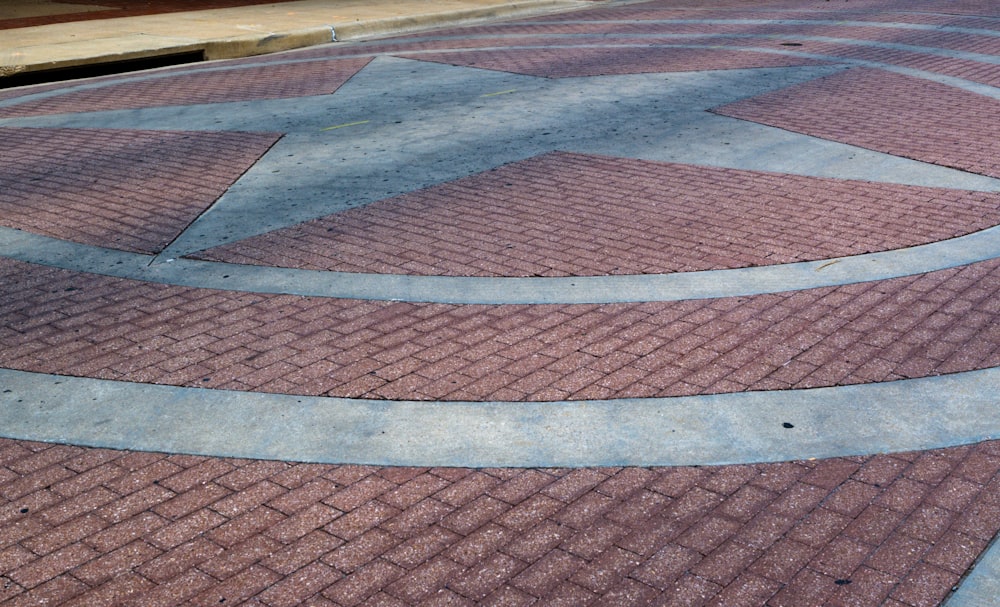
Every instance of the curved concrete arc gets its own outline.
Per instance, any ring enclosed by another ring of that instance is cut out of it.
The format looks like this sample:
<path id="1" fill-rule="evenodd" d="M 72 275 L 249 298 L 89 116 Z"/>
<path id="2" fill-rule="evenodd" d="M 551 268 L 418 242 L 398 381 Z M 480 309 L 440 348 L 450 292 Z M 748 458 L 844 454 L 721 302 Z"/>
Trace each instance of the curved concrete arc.
<path id="1" fill-rule="evenodd" d="M 666 274 L 563 277 L 472 277 L 345 273 L 243 265 L 182 259 L 151 265 L 151 256 L 72 243 L 8 228 L 0 228 L 0 256 L 70 270 L 173 285 L 238 291 L 352 299 L 461 304 L 595 304 L 672 301 L 729 297 L 799 290 L 881 280 L 930 272 L 1000 257 L 1000 226 L 953 239 L 904 249 L 834 259 L 747 268 Z"/>
<path id="2" fill-rule="evenodd" d="M 11 438 L 141 450 L 296 461 L 414 466 L 502 467 L 700 465 L 792 460 L 927 449 L 976 442 L 1000 436 L 1000 414 L 991 395 L 1000 390 L 1000 368 L 948 376 L 832 388 L 649 399 L 566 402 L 400 402 L 278 395 L 137 384 L 0 370 L 0 413 L 4 420 L 3 434 Z"/>

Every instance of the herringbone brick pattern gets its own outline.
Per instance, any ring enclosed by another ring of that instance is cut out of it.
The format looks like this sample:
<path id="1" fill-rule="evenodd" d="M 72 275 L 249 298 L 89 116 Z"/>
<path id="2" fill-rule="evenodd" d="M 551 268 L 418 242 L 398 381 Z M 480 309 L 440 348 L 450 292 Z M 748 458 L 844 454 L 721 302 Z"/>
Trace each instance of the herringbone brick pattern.
<path id="1" fill-rule="evenodd" d="M 61 605 L 297 605 L 531 604 L 540 599 L 591 604 L 816 606 L 934 605 L 944 596 L 1000 528 L 1000 451 L 996 442 L 926 452 L 722 467 L 539 469 L 388 468 L 287 463 L 89 449 L 0 439 L 0 604 L 18 607 L 48 600 Z"/>
<path id="2" fill-rule="evenodd" d="M 235 102 L 251 100 L 284 98 L 328 94 L 332 93 L 369 62 L 370 58 L 310 62 L 278 66 L 261 66 L 192 74 L 182 74 L 139 81 L 132 81 L 30 101 L 0 109 L 0 117 L 5 118 L 77 112 L 88 112 L 161 106 Z"/>
<path id="3" fill-rule="evenodd" d="M 0 101 L 14 98 L 26 95 L 29 91 L 28 89 L 19 88 L 13 89 L 0 90 Z M 58 88 L 58 86 L 52 86 L 48 89 Z"/>
<path id="4" fill-rule="evenodd" d="M 823 42 L 810 41 L 802 44 L 799 50 L 851 60 L 881 63 L 946 75 L 992 86 L 1000 86 L 1000 65 L 993 62 L 985 62 L 959 57 L 951 57 L 891 48 L 882 48 Z M 976 101 L 961 101 L 962 106 L 974 105 Z M 746 41 L 735 41 L 731 44 L 746 45 Z M 724 40 L 716 39 L 717 44 L 727 44 Z M 912 43 L 922 42 L 914 37 Z M 933 41 L 923 41 L 929 43 Z"/>
<path id="5" fill-rule="evenodd" d="M 158 253 L 203 212 L 280 137 L 274 133 L 186 132 L 73 129 L 0 128 L 0 160 L 5 184 L 0 190 L 0 224 L 65 240 L 136 252 Z"/>
<path id="6" fill-rule="evenodd" d="M 922 452 L 713 467 L 537 469 L 412 468 L 307 464 L 114 451 L 0 439 L 0 605 L 616 605 L 929 607 L 938 606 L 1000 530 L 1000 442 Z M 873 283 L 716 300 L 610 305 L 469 306 L 355 301 L 182 288 L 71 272 L 0 260 L 0 367 L 210 388 L 390 399 L 549 400 L 678 395 L 843 385 L 949 373 L 1000 365 L 1000 260 Z M 611 274 L 720 268 L 832 257 L 944 239 L 997 223 L 996 195 L 792 177 L 587 156 L 557 152 L 213 251 L 229 260 L 322 269 L 492 276 Z M 748 8 L 745 0 L 667 1 L 609 6 L 522 22 L 307 51 L 314 62 L 254 67 L 288 57 L 254 57 L 235 70 L 163 71 L 157 77 L 40 99 L 0 110 L 5 117 L 332 93 L 368 61 L 338 55 L 380 53 L 552 77 L 804 64 L 797 56 L 744 51 L 751 47 L 890 64 L 1000 86 L 1000 65 L 950 52 L 998 54 L 998 36 L 849 25 L 679 24 L 676 19 L 816 19 L 997 29 L 1000 5 L 991 0 L 927 0 L 853 0 L 849 3 L 763 0 Z M 64 239 L 155 253 L 275 141 L 276 135 L 2 129 L 0 215 L 10 225 Z M 996 176 L 996 100 L 881 71 L 853 68 L 835 76 L 731 106 L 783 128 Z M 938 53 L 860 45 L 857 41 L 931 47 Z M 697 44 L 702 49 L 664 49 L 665 44 Z"/>
<path id="7" fill-rule="evenodd" d="M 880 70 L 854 69 L 824 78 L 717 108 L 718 113 L 905 157 L 1000 178 L 1000 123 L 986 117 L 1000 114 L 1000 101 L 940 84 Z"/>
<path id="8" fill-rule="evenodd" d="M 481 50 L 451 50 L 442 53 L 424 52 L 412 57 L 423 60 L 551 78 L 649 73 L 819 65 L 840 59 L 882 63 L 943 74 L 993 86 L 1000 84 L 1000 68 L 998 64 L 898 49 L 816 41 L 797 42 L 788 40 L 788 29 L 782 31 L 783 38 L 761 39 L 720 35 L 705 35 L 678 39 L 643 31 L 641 35 L 629 34 L 616 39 L 613 34 L 600 33 L 601 25 L 587 26 L 595 37 L 573 40 L 540 37 L 508 38 L 495 40 L 499 49 Z M 770 53 L 760 49 L 791 50 L 822 55 L 822 59 Z M 462 48 L 460 44 L 432 43 L 418 45 L 424 47 Z M 394 52 L 401 55 L 417 49 L 401 45 Z M 911 43 L 933 43 L 912 36 Z M 697 31 L 701 35 L 709 25 L 702 25 Z M 599 34 L 600 46 L 592 46 Z M 676 48 L 686 45 L 700 48 Z M 476 47 L 487 42 L 479 41 Z"/>
<path id="9" fill-rule="evenodd" d="M 751 297 L 656 303 L 601 305 L 457 305 L 354 301 L 193 289 L 93 276 L 5 260 L 0 261 L 3 282 L 14 286 L 0 297 L 0 365 L 14 369 L 121 380 L 282 393 L 392 399 L 477 400 L 550 400 L 664 396 L 844 385 L 950 373 L 1000 365 L 1000 261 L 995 260 L 913 277 Z"/>
<path id="10" fill-rule="evenodd" d="M 762 37 L 779 36 L 785 39 L 818 37 L 887 43 L 995 55 L 1000 53 L 1000 38 L 992 35 L 950 31 L 934 31 L 887 27 L 879 23 L 876 15 L 862 17 L 859 24 L 833 24 L 818 21 L 826 15 L 822 13 L 809 13 L 787 22 L 755 23 L 725 22 L 732 19 L 732 14 L 720 13 L 693 15 L 689 13 L 681 16 L 681 22 L 670 22 L 671 13 L 663 15 L 665 22 L 622 21 L 608 22 L 597 21 L 568 23 L 560 26 L 556 23 L 533 24 L 525 23 L 519 27 L 509 26 L 501 29 L 494 25 L 495 30 L 507 33 L 536 33 L 547 34 L 570 33 L 649 35 L 675 35 L 694 36 L 695 43 L 702 43 L 701 37 L 718 37 L 726 41 L 737 35 L 751 36 L 739 43 L 750 46 L 781 46 L 782 39 L 770 41 Z M 803 40 L 801 51 L 813 52 L 815 42 Z M 897 21 L 908 23 L 907 15 Z M 817 20 L 817 24 L 808 24 L 811 19 Z M 873 22 L 870 26 L 863 25 L 865 21 Z M 995 27 L 982 29 L 999 31 Z M 770 15 L 760 18 L 773 19 Z M 851 48 L 845 44 L 839 48 Z"/>
<path id="11" fill-rule="evenodd" d="M 865 16 L 875 19 L 893 21 L 917 19 L 932 22 L 968 18 L 988 21 L 988 17 L 1000 15 L 1000 8 L 990 0 L 959 0 L 949 3 L 947 13 L 942 13 L 940 4 L 935 0 L 859 0 L 846 6 L 814 2 L 804 3 L 798 0 L 762 0 L 749 4 L 743 0 L 712 0 L 708 2 L 694 2 L 690 0 L 657 0 L 652 2 L 627 5 L 600 6 L 579 14 L 569 13 L 551 18 L 558 19 L 605 19 L 614 14 L 626 19 L 645 20 L 657 19 L 664 10 L 699 15 L 718 13 L 732 15 L 754 15 L 759 11 L 774 19 L 787 19 L 794 15 L 807 19 L 809 15 Z"/>
<path id="12" fill-rule="evenodd" d="M 369 44 L 366 50 L 379 53 L 399 53 L 412 58 L 548 77 L 722 69 L 774 65 L 805 65 L 817 63 L 807 59 L 753 52 L 757 48 L 815 53 L 837 58 L 885 63 L 953 76 L 996 86 L 1000 81 L 1000 69 L 995 63 L 934 54 L 935 48 L 991 55 L 997 54 L 1000 37 L 966 32 L 924 31 L 848 24 L 714 23 L 676 23 L 677 20 L 730 20 L 738 18 L 802 21 L 849 17 L 851 21 L 949 26 L 983 31 L 998 30 L 994 19 L 960 15 L 964 10 L 975 13 L 974 3 L 955 7 L 958 12 L 946 15 L 921 12 L 930 6 L 908 4 L 909 10 L 886 13 L 884 9 L 860 5 L 846 12 L 777 10 L 778 5 L 791 7 L 796 3 L 744 6 L 737 17 L 725 2 L 694 7 L 672 2 L 658 2 L 620 7 L 609 7 L 500 25 L 486 25 L 465 30 L 464 34 L 478 36 L 470 39 L 411 37 Z M 813 40 L 793 40 L 811 36 L 926 47 L 928 52 Z M 334 57 L 349 50 L 334 47 L 307 52 L 308 57 Z M 648 47 L 669 44 L 702 46 L 698 49 Z M 607 61 L 608 53 L 627 58 Z M 426 53 L 435 49 L 449 49 L 445 54 Z"/>
<path id="13" fill-rule="evenodd" d="M 422 60 L 543 77 L 554 78 L 631 74 L 799 66 L 821 64 L 810 59 L 747 51 L 712 49 L 657 48 L 569 48 L 474 50 L 439 54 L 427 53 L 419 55 Z"/>
<path id="14" fill-rule="evenodd" d="M 199 253 L 198 258 L 237 263 L 336 271 L 459 276 L 573 276 L 680 272 L 765 265 L 831 258 L 899 248 L 948 239 L 1000 223 L 1000 194 L 804 177 L 563 153 L 554 153 Z"/>

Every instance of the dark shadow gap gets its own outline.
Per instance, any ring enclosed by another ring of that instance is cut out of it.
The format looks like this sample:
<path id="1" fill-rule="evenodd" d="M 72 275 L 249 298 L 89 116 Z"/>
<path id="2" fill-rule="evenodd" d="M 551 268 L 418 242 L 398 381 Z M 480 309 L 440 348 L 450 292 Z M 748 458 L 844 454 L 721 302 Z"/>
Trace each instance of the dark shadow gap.
<path id="1" fill-rule="evenodd" d="M 89 78 L 151 69 L 205 61 L 204 50 L 188 52 L 93 64 L 37 71 L 17 73 L 0 79 L 0 89 L 71 80 Z"/>

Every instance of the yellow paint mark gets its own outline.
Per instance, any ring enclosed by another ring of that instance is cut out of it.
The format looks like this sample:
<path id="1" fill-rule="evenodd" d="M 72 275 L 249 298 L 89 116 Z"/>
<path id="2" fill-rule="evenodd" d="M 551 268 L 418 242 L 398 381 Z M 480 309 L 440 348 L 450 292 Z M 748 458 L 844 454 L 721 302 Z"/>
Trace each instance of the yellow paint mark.
<path id="1" fill-rule="evenodd" d="M 510 89 L 508 90 L 500 91 L 481 95 L 480 97 L 489 97 L 507 94 L 509 94 L 514 92 L 518 89 Z"/>
<path id="2" fill-rule="evenodd" d="M 321 131 L 328 131 L 348 127 L 360 125 L 365 124 L 370 122 L 370 120 L 365 120 L 363 121 L 359 121 L 353 122 L 322 128 Z"/>
<path id="3" fill-rule="evenodd" d="M 815 271 L 819 271 L 825 269 L 825 268 L 840 262 L 840 260 L 833 260 L 828 262 L 827 262 L 818 267 Z"/>

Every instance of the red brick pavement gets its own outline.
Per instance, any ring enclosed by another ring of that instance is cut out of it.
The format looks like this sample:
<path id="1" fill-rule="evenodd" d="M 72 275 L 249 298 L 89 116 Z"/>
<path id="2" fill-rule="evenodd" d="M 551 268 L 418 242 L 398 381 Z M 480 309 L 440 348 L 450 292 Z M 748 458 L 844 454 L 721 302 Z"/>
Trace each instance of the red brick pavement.
<path id="1" fill-rule="evenodd" d="M 919 607 L 937 605 L 1000 529 L 1000 453 L 997 442 L 927 452 L 723 467 L 542 469 L 427 469 L 318 465 L 110 451 L 0 440 L 0 604 L 268 605 L 593 604 Z M 870 284 L 713 301 L 605 306 L 458 306 L 340 301 L 177 288 L 96 277 L 3 260 L 0 301 L 0 364 L 10 367 L 190 385 L 383 398 L 510 399 L 595 398 L 834 385 L 965 370 L 998 364 L 998 261 Z M 993 121 L 971 110 L 994 102 L 880 73 L 878 95 L 886 95 L 886 81 L 899 85 L 890 112 L 866 106 L 866 70 L 853 70 L 843 77 L 852 111 L 821 104 L 811 123 L 857 124 L 862 111 L 873 118 L 863 128 L 881 138 L 988 175 L 996 155 Z M 598 9 L 593 18 L 697 18 L 702 17 L 843 18 L 995 28 L 996 22 L 953 14 L 1000 15 L 1000 5 L 990 0 L 949 2 L 947 16 L 935 0 L 852 0 L 845 14 L 840 3 L 806 3 L 817 11 L 748 11 L 744 0 L 725 0 L 710 6 L 729 10 L 677 10 L 678 1 Z M 808 43 L 802 50 L 905 65 L 988 83 L 998 83 L 997 66 L 915 53 Z M 129 96 L 151 106 L 165 90 L 125 84 L 112 107 L 95 95 L 27 105 L 29 113 L 118 107 Z M 314 94 L 313 89 L 243 90 L 204 99 L 191 91 L 212 80 L 169 79 L 189 89 L 171 104 Z M 972 145 L 950 148 L 908 110 L 914 90 L 935 114 L 935 125 L 953 128 Z M 994 53 L 978 38 L 909 33 L 893 41 Z M 537 73 L 566 75 L 577 51 L 559 49 Z M 910 226 L 885 238 L 937 238 L 931 226 Z M 828 34 L 882 40 L 890 34 L 844 28 Z M 790 122 L 808 113 L 797 106 L 765 112 Z M 645 71 L 658 60 L 656 53 L 632 56 L 633 69 Z M 803 8 L 803 2 L 754 2 L 754 9 Z M 399 50 L 463 44 L 397 41 Z M 707 44 L 747 46 L 747 41 L 712 36 Z M 968 219 L 957 219 L 953 229 L 969 229 Z M 323 49 L 317 57 L 355 51 Z M 508 38 L 509 45 L 546 40 Z M 495 69 L 518 67 L 506 58 Z"/>
<path id="2" fill-rule="evenodd" d="M 749 51 L 736 51 L 725 49 L 693 49 L 648 47 L 640 48 L 541 48 L 482 50 L 443 53 L 439 55 L 428 53 L 418 56 L 421 60 L 523 74 L 541 77 L 558 78 L 628 74 L 799 66 L 821 64 L 810 59 Z"/>
<path id="3" fill-rule="evenodd" d="M 818 42 L 771 41 L 713 36 L 680 40 L 651 36 L 618 40 L 601 37 L 601 48 L 584 48 L 595 41 L 538 38 L 504 39 L 502 46 L 517 47 L 516 41 L 529 48 L 505 48 L 490 50 L 451 51 L 408 56 L 405 51 L 418 50 L 408 45 L 397 45 L 386 50 L 409 58 L 551 78 L 728 69 L 820 65 L 822 61 L 788 56 L 774 55 L 752 50 L 760 47 L 822 54 L 834 60 L 838 58 L 882 63 L 942 74 L 992 86 L 1000 85 L 1000 65 L 900 50 Z M 462 48 L 460 44 L 431 42 L 416 45 L 422 47 Z M 660 48 L 656 45 L 702 45 L 700 49 Z M 613 56 L 626 56 L 628 61 L 619 65 L 615 63 Z M 541 51 L 535 46 L 546 46 Z"/>
<path id="4" fill-rule="evenodd" d="M 806 40 L 810 36 L 819 36 L 964 51 L 994 56 L 1000 54 L 1000 38 L 995 36 L 844 25 L 721 24 L 584 21 L 568 23 L 516 24 L 480 28 L 480 36 L 504 34 L 495 38 L 463 41 L 432 41 L 417 43 L 420 48 L 498 47 L 494 49 L 420 56 L 434 61 L 550 77 L 583 75 L 689 71 L 693 69 L 734 69 L 760 62 L 760 68 L 786 61 L 788 65 L 807 65 L 820 63 L 790 56 L 768 55 L 747 49 L 743 58 L 734 56 L 731 47 L 751 49 L 763 48 L 819 54 L 837 58 L 885 63 L 949 75 L 995 86 L 1000 82 L 1000 66 L 991 63 L 914 51 L 846 43 Z M 731 19 L 731 14 L 691 15 L 668 12 L 659 16 L 664 19 L 704 18 Z M 702 45 L 703 49 L 622 49 L 615 46 Z M 608 65 L 602 59 L 608 52 L 625 54 L 624 65 Z M 405 44 L 386 48 L 385 53 L 406 50 Z M 597 44 L 607 47 L 582 50 L 572 48 Z M 505 50 L 517 46 L 546 47 L 543 52 L 536 48 Z M 559 38 L 554 36 L 567 34 L 593 38 Z M 583 66 L 589 55 L 595 66 Z M 539 59 L 531 60 L 532 52 L 541 52 Z M 758 36 L 763 38 L 740 38 L 738 34 Z M 985 29 L 996 29 L 996 23 L 991 23 Z M 758 18 L 777 18 L 762 13 Z M 806 14 L 816 18 L 830 15 Z M 669 37 L 679 34 L 687 36 L 683 38 Z"/>
<path id="5" fill-rule="evenodd" d="M 994 194 L 797 176 L 566 153 L 553 153 L 200 253 L 199 258 L 236 263 L 355 272 L 475 276 L 567 276 L 662 273 L 755 266 L 839 257 L 945 240 L 1000 223 L 1000 195 Z"/>
<path id="6" fill-rule="evenodd" d="M 487 40 L 397 41 L 369 48 L 373 52 L 395 52 L 432 49 L 493 46 L 497 49 L 422 55 L 420 59 L 549 77 L 802 65 L 818 63 L 809 59 L 730 49 L 725 47 L 771 47 L 782 50 L 782 41 L 731 38 L 734 33 L 843 37 L 996 54 L 999 42 L 996 37 L 940 32 L 925 32 L 856 26 L 753 24 L 691 24 L 647 23 L 642 19 L 733 19 L 732 9 L 718 3 L 696 10 L 662 2 L 549 17 L 545 20 L 631 19 L 631 24 L 547 24 L 515 23 L 469 29 L 468 34 L 501 33 L 505 36 Z M 313 82 L 303 90 L 274 90 L 274 81 L 264 71 L 214 75 L 215 84 L 208 80 L 198 86 L 148 83 L 72 94 L 45 102 L 33 102 L 14 109 L 0 110 L 0 115 L 25 115 L 77 110 L 77 106 L 97 110 L 116 103 L 116 95 L 135 96 L 135 107 L 175 102 L 192 103 L 217 101 L 221 90 L 232 90 L 233 100 L 284 97 L 332 92 L 329 86 L 319 83 L 326 77 L 314 72 L 325 68 L 317 63 L 299 82 Z M 951 75 L 993 85 L 1000 83 L 1000 65 L 905 51 L 809 41 L 795 49 L 851 59 L 884 62 Z M 970 17 L 903 12 L 888 14 L 858 5 L 850 16 L 860 20 L 922 23 L 996 29 L 996 22 Z M 755 6 L 757 13 L 741 11 L 739 15 L 770 19 L 820 19 L 843 13 L 826 10 L 776 12 Z M 679 42 L 655 37 L 657 34 L 706 34 L 705 38 L 679 41 L 715 47 L 700 49 L 657 48 L 614 48 L 615 44 L 646 45 Z M 509 38 L 514 34 L 592 33 L 608 48 L 578 48 L 597 40 L 569 40 L 554 38 Z M 354 52 L 354 48 L 324 48 L 302 56 L 329 57 Z M 646 39 L 615 39 L 614 34 L 650 34 Z M 267 58 L 250 58 L 248 62 L 267 62 Z M 527 49 L 505 48 L 521 45 L 534 47 Z M 922 7 L 909 4 L 908 9 L 919 11 Z M 256 81 L 250 91 L 247 82 Z M 788 6 L 801 3 L 774 3 Z"/>
<path id="7" fill-rule="evenodd" d="M 807 24 L 810 19 L 818 20 L 829 16 L 822 13 L 808 13 L 804 17 L 792 18 L 794 23 L 694 23 L 647 22 L 641 21 L 611 23 L 596 21 L 588 24 L 575 22 L 561 26 L 549 23 L 538 25 L 524 23 L 520 27 L 510 26 L 502 28 L 505 33 L 531 33 L 537 30 L 544 34 L 567 33 L 620 34 L 643 35 L 710 35 L 724 38 L 737 34 L 759 36 L 805 37 L 823 37 L 919 46 L 934 49 L 945 49 L 992 55 L 1000 54 L 1000 38 L 990 35 L 960 32 L 917 30 L 882 26 L 870 16 L 859 18 L 862 25 L 832 24 L 825 23 Z M 715 13 L 710 15 L 682 15 L 681 19 L 733 19 L 733 15 Z M 775 41 L 749 39 L 741 43 L 746 45 L 769 46 Z M 760 19 L 775 19 L 771 14 L 755 15 Z M 902 15 L 898 22 L 909 23 L 908 15 Z M 999 31 L 993 22 L 992 27 L 976 28 Z M 679 18 L 669 14 L 663 14 L 663 19 Z M 802 45 L 811 50 L 813 42 Z M 862 24 L 867 21 L 874 21 L 870 27 Z M 495 31 L 501 28 L 495 25 Z"/>
<path id="8" fill-rule="evenodd" d="M 707 37 L 726 41 L 734 34 L 821 36 L 887 42 L 991 54 L 996 53 L 997 38 L 985 35 L 911 30 L 858 25 L 805 25 L 717 23 L 705 24 L 668 22 L 672 20 L 724 19 L 811 20 L 850 20 L 859 22 L 918 24 L 999 30 L 995 19 L 970 15 L 962 17 L 959 3 L 949 3 L 950 15 L 919 12 L 921 7 L 911 2 L 892 11 L 885 10 L 886 2 L 878 0 L 880 7 L 864 9 L 861 4 L 852 1 L 850 7 L 816 2 L 804 9 L 801 2 L 769 3 L 755 1 L 751 7 L 739 0 L 739 12 L 721 2 L 693 3 L 663 1 L 599 7 L 582 12 L 570 12 L 510 22 L 463 28 L 461 35 L 441 40 L 423 33 L 367 43 L 364 50 L 376 53 L 390 53 L 408 50 L 519 46 L 535 43 L 539 46 L 593 44 L 612 44 L 631 41 L 615 39 L 615 35 L 701 34 Z M 300 52 L 297 56 L 319 58 L 357 52 L 357 46 L 334 46 Z M 728 45 L 781 47 L 781 40 L 733 40 Z M 599 40 L 572 40 L 544 37 L 545 35 L 594 34 Z M 988 0 L 981 0 L 982 16 L 996 11 L 996 7 Z M 243 59 L 248 62 L 269 61 L 267 56 Z M 784 5 L 795 10 L 780 11 L 774 5 Z M 849 45 L 838 45 L 843 49 L 857 48 Z"/>
<path id="9" fill-rule="evenodd" d="M 222 605 L 529 605 L 542 598 L 552 604 L 814 607 L 818 605 L 915 607 L 938 604 L 1000 528 L 1000 445 L 995 442 L 925 452 L 719 467 L 541 469 L 390 468 L 288 463 L 90 449 L 0 439 L 0 604 L 12 607 L 31 605 Z"/>
<path id="10" fill-rule="evenodd" d="M 877 62 L 946 75 L 996 87 L 1000 85 L 1000 65 L 969 60 L 945 57 L 899 50 L 856 47 L 832 44 L 810 44 L 808 50 L 814 52 L 852 59 Z M 929 83 L 925 80 L 919 80 L 920 84 Z"/>
<path id="11" fill-rule="evenodd" d="M 733 15 L 714 13 L 710 15 L 678 14 L 672 10 L 661 15 L 665 22 L 583 20 L 564 23 L 546 21 L 541 23 L 526 22 L 501 26 L 496 25 L 479 28 L 479 35 L 486 36 L 492 34 L 546 36 L 564 34 L 592 34 L 612 38 L 619 35 L 642 36 L 711 36 L 727 40 L 735 35 L 798 37 L 824 37 L 920 46 L 993 55 L 1000 54 L 1000 37 L 966 33 L 902 29 L 859 25 L 801 24 L 811 18 L 818 19 L 830 16 L 814 13 L 795 19 L 796 23 L 778 23 L 754 24 L 716 22 L 712 23 L 670 22 L 671 19 L 733 19 Z M 733 38 L 734 42 L 744 46 L 781 47 L 782 39 Z M 801 50 L 812 50 L 814 42 L 808 41 Z M 761 19 L 774 19 L 769 13 L 755 16 Z M 687 40 L 674 38 L 673 43 L 684 44 Z M 544 44 L 558 43 L 554 37 Z M 849 44 L 839 44 L 840 48 L 850 48 Z M 909 23 L 904 17 L 898 22 Z M 695 43 L 702 43 L 701 39 L 695 38 Z M 672 42 L 666 38 L 660 42 Z M 865 17 L 862 22 L 872 20 Z M 494 46 L 494 40 L 487 45 Z"/>
<path id="12" fill-rule="evenodd" d="M 905 157 L 1000 178 L 1000 122 L 991 118 L 1000 114 L 1000 101 L 940 84 L 880 70 L 853 69 L 827 77 L 717 108 L 718 113 Z"/>
<path id="13" fill-rule="evenodd" d="M 718 9 L 722 13 L 738 18 L 762 12 L 778 18 L 795 18 L 793 14 L 807 19 L 809 14 L 833 14 L 847 16 L 861 15 L 883 20 L 894 21 L 901 18 L 925 20 L 930 23 L 944 19 L 950 22 L 967 14 L 970 18 L 1000 16 L 1000 6 L 991 0 L 957 0 L 948 2 L 946 11 L 938 0 L 851 0 L 847 3 L 836 3 L 823 0 L 729 0 L 656 0 L 647 3 L 601 6 L 583 13 L 565 13 L 562 18 L 576 19 L 578 14 L 585 18 L 603 19 L 608 15 L 625 15 L 629 18 L 648 20 L 659 17 L 652 16 L 663 10 L 675 10 L 695 15 L 709 14 Z"/>
<path id="14" fill-rule="evenodd" d="M 189 74 L 185 73 L 150 80 L 125 82 L 22 103 L 0 109 L 0 117 L 7 118 L 49 114 L 84 112 L 166 106 L 232 102 L 330 94 L 370 62 L 369 58 L 309 62 L 277 66 L 264 66 Z"/>
<path id="15" fill-rule="evenodd" d="M 0 192 L 0 225 L 82 243 L 137 252 L 158 253 L 207 208 L 280 137 L 276 134 L 225 132 L 182 132 L 70 129 L 0 128 L 0 162 L 6 180 Z"/>
<path id="16" fill-rule="evenodd" d="M 758 48 L 814 53 L 836 58 L 892 64 L 956 77 L 994 86 L 1000 84 L 1000 66 L 992 63 L 905 50 L 844 43 L 804 40 L 806 36 L 827 36 L 997 55 L 1000 39 L 994 36 L 845 25 L 711 24 L 648 22 L 641 19 L 731 19 L 739 17 L 800 20 L 842 18 L 842 13 L 814 12 L 775 13 L 768 11 L 735 14 L 725 10 L 684 10 L 646 4 L 546 17 L 542 24 L 530 21 L 468 28 L 463 39 L 410 36 L 365 46 L 366 52 L 392 54 L 397 53 L 410 58 L 546 77 L 562 77 L 778 66 L 815 65 L 821 61 L 754 51 Z M 850 17 L 861 21 L 915 23 L 997 30 L 996 21 L 953 16 L 893 13 L 893 20 L 879 12 L 862 12 Z M 300 57 L 329 58 L 356 52 L 356 46 L 335 46 L 305 52 Z M 657 48 L 658 45 L 702 45 L 701 49 Z M 739 38 L 734 34 L 756 34 L 765 38 Z M 277 60 L 264 57 L 241 60 L 247 62 Z M 598 19 L 631 20 L 612 24 Z M 671 38 L 671 33 L 700 37 Z M 557 37 L 575 33 L 575 38 Z M 435 49 L 449 52 L 428 53 Z"/>
<path id="17" fill-rule="evenodd" d="M 65 84 L 61 83 L 29 88 L 16 88 L 0 90 L 0 101 L 14 98 L 24 96 L 28 94 L 61 88 Z"/>
<path id="18" fill-rule="evenodd" d="M 958 372 L 1000 365 L 1000 261 L 994 260 L 918 276 L 802 291 L 707 300 L 617 305 L 458 305 L 375 302 L 258 294 L 175 287 L 88 275 L 0 259 L 0 278 L 12 287 L 0 297 L 0 365 L 14 369 L 132 381 L 283 393 L 390 399 L 537 401 L 667 396 L 856 384 Z"/>
<path id="19" fill-rule="evenodd" d="M 949 2 L 947 11 L 941 11 L 941 4 L 936 0 L 852 0 L 848 3 L 828 3 L 824 0 L 766 0 L 750 2 L 743 0 L 711 0 L 707 2 L 684 0 L 655 0 L 650 2 L 617 5 L 613 4 L 599 6 L 576 14 L 569 12 L 545 18 L 570 20 L 620 18 L 644 21 L 662 19 L 665 11 L 682 15 L 688 18 L 722 18 L 726 16 L 733 19 L 756 18 L 785 19 L 827 19 L 836 14 L 840 19 L 939 24 L 979 23 L 996 25 L 992 18 L 1000 13 L 1000 8 L 990 0 L 974 0 Z"/>

